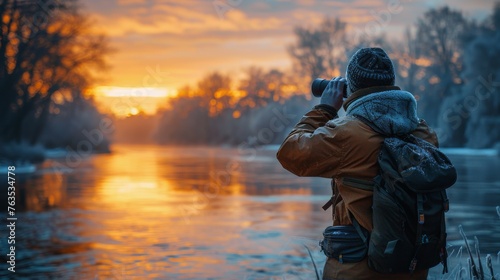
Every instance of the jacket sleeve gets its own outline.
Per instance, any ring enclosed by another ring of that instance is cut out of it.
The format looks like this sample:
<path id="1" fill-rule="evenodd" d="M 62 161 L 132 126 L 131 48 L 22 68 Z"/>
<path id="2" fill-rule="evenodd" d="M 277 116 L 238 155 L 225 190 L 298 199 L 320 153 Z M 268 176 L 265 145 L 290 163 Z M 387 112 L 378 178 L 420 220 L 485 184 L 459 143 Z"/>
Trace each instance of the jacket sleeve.
<path id="1" fill-rule="evenodd" d="M 277 153 L 277 159 L 285 169 L 299 176 L 316 176 L 328 178 L 332 178 L 339 171 L 335 168 L 340 166 L 342 155 L 342 141 L 337 127 L 331 125 L 325 126 L 328 121 L 337 117 L 337 113 L 332 107 L 326 108 L 321 105 L 316 107 L 304 116 L 284 141 Z"/>

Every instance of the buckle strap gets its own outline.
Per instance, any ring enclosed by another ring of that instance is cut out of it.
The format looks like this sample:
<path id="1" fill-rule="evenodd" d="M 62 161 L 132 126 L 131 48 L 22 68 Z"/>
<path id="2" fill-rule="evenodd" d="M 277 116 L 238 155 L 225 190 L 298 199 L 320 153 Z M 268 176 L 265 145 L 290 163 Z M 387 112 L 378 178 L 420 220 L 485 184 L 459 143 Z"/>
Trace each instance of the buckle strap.
<path id="1" fill-rule="evenodd" d="M 342 179 L 342 183 L 347 186 L 356 188 L 369 191 L 373 191 L 374 187 L 374 181 L 370 180 L 366 180 L 350 177 L 343 177 Z"/>
<path id="2" fill-rule="evenodd" d="M 322 207 L 322 208 L 324 211 L 328 210 L 328 208 L 332 206 L 334 202 L 335 196 L 334 194 Z"/>
<path id="3" fill-rule="evenodd" d="M 322 209 L 325 211 L 333 205 L 335 201 L 335 187 L 336 187 L 335 183 L 335 179 L 332 179 L 331 182 L 332 195 L 330 199 L 322 206 Z"/>
<path id="4" fill-rule="evenodd" d="M 374 186 L 375 184 L 373 180 L 366 180 L 350 177 L 342 177 L 341 181 L 344 185 L 368 191 L 372 191 L 374 190 Z M 333 196 L 322 206 L 322 208 L 325 212 L 327 210 L 334 204 L 335 200 L 335 179 L 332 179 L 332 184 L 331 184 Z"/>
<path id="5" fill-rule="evenodd" d="M 417 207 L 418 221 L 419 227 L 421 230 L 421 225 L 423 225 L 425 221 L 425 218 L 423 206 L 423 195 L 419 193 L 418 195 L 417 193 Z"/>

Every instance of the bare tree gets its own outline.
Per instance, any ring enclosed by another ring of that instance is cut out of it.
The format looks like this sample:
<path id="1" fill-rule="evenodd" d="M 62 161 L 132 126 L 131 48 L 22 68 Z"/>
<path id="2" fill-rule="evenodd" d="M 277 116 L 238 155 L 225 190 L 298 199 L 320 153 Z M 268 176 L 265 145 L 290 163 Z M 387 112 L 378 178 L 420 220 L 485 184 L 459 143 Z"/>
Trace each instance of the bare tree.
<path id="1" fill-rule="evenodd" d="M 346 51 L 349 47 L 347 43 L 346 23 L 336 19 L 326 18 L 317 28 L 297 27 L 293 30 L 296 37 L 297 41 L 288 47 L 288 51 L 294 63 L 294 68 L 298 71 L 300 76 L 308 78 L 310 83 L 314 79 L 320 77 L 329 78 L 336 74 L 343 72 L 342 68 L 346 60 Z"/>
<path id="2" fill-rule="evenodd" d="M 76 0 L 38 0 L 34 1 L 9 0 L 0 2 L 0 19 L 1 23 L 0 36 L 0 138 L 3 142 L 27 140 L 32 144 L 36 143 L 46 124 L 54 95 L 58 94 L 65 100 L 69 102 L 75 102 L 82 98 L 82 93 L 92 80 L 92 69 L 105 67 L 104 55 L 109 51 L 104 37 L 92 35 L 88 31 L 89 23 L 79 12 Z M 31 128 L 29 139 L 25 139 L 23 132 L 27 127 Z M 29 115 L 34 117 L 29 125 L 24 124 Z"/>
<path id="3" fill-rule="evenodd" d="M 202 106 L 208 108 L 211 116 L 215 116 L 231 106 L 230 103 L 232 97 L 231 82 L 231 77 L 217 72 L 214 72 L 207 75 L 201 80 L 198 83 L 198 94 L 203 102 Z"/>
<path id="4" fill-rule="evenodd" d="M 474 34 L 474 38 L 469 41 L 464 51 L 464 71 L 462 77 L 465 83 L 459 105 L 461 105 L 461 113 L 467 122 L 464 134 L 466 146 L 474 148 L 486 148 L 496 146 L 500 149 L 500 132 L 497 127 L 500 127 L 500 62 L 497 57 L 500 53 L 500 3 L 496 3 L 492 14 L 478 29 Z"/>
<path id="5" fill-rule="evenodd" d="M 458 92 L 456 86 L 463 82 L 460 75 L 463 69 L 463 43 L 468 32 L 471 28 L 471 23 L 463 16 L 462 12 L 453 10 L 446 6 L 438 9 L 432 9 L 426 12 L 423 17 L 418 20 L 416 36 L 419 39 L 415 41 L 420 57 L 421 64 L 425 65 L 425 82 L 420 82 L 421 92 L 421 101 L 428 104 L 438 104 L 445 98 Z M 436 124 L 438 116 L 439 110 L 433 106 L 424 111 L 424 113 L 431 124 Z"/>
<path id="6" fill-rule="evenodd" d="M 279 102 L 285 98 L 283 86 L 286 86 L 285 75 L 284 73 L 276 69 L 272 69 L 267 72 L 261 68 L 257 67 L 250 67 L 245 71 L 246 77 L 241 80 L 239 89 L 246 95 L 238 101 L 237 108 L 243 112 L 250 111 L 255 108 L 262 107 L 274 102 Z"/>
<path id="7" fill-rule="evenodd" d="M 460 73 L 462 69 L 462 42 L 470 27 L 470 23 L 466 20 L 461 12 L 453 10 L 446 6 L 439 9 L 432 9 L 425 13 L 423 18 L 419 19 L 417 26 L 418 47 L 422 53 L 433 63 L 429 69 L 432 73 L 451 83 L 460 83 Z"/>

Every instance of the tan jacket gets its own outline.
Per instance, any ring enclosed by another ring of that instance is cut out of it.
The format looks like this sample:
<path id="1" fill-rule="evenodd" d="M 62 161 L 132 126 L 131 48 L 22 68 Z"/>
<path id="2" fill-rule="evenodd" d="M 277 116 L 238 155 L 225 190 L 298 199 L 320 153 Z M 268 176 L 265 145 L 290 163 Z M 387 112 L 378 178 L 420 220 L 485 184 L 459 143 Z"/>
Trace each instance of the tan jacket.
<path id="1" fill-rule="evenodd" d="M 328 110 L 317 108 L 307 113 L 300 121 L 284 141 L 277 154 L 277 158 L 285 169 L 299 176 L 315 176 L 333 179 L 335 184 L 334 215 L 333 225 L 347 225 L 352 224 L 347 211 L 348 210 L 352 213 L 361 226 L 371 231 L 373 227 L 372 222 L 372 191 L 352 187 L 352 179 L 370 181 L 378 174 L 378 167 L 377 159 L 384 137 L 376 132 L 366 124 L 355 117 L 350 115 L 338 118 L 333 110 Z M 417 128 L 411 133 L 437 146 L 438 142 L 436 135 L 423 120 L 419 121 Z M 355 92 L 345 103 L 346 108 L 357 99 L 382 89 L 380 88 L 371 88 Z"/>
<path id="2" fill-rule="evenodd" d="M 349 182 L 345 181 L 344 177 L 372 180 L 378 173 L 377 157 L 384 138 L 375 132 L 367 125 L 351 116 L 336 118 L 327 112 L 320 109 L 314 109 L 306 114 L 289 135 L 281 146 L 277 154 L 277 158 L 285 169 L 299 176 L 315 176 L 335 179 L 336 191 L 334 225 L 347 225 L 351 223 L 345 210 L 349 209 L 362 226 L 371 231 L 372 227 L 371 207 L 372 192 L 357 188 L 349 187 Z M 430 130 L 423 119 L 413 135 L 420 137 L 435 145 L 438 144 L 436 134 Z"/>

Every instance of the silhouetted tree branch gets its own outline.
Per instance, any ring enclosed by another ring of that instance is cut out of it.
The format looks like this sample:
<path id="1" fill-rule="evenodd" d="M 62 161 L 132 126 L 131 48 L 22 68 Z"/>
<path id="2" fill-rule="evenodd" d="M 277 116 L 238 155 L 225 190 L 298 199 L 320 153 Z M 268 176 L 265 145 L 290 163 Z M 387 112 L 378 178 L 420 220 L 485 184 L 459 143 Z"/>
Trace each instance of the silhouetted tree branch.
<path id="1" fill-rule="evenodd" d="M 34 1 L 8 0 L 0 3 L 0 18 L 1 22 L 0 37 L 0 140 L 4 142 L 25 140 L 33 144 L 37 143 L 50 114 L 50 108 L 53 103 L 52 97 L 57 93 L 62 95 L 67 102 L 74 102 L 80 100 L 85 89 L 92 83 L 94 69 L 102 69 L 106 66 L 105 55 L 110 52 L 104 37 L 92 34 L 89 30 L 90 23 L 80 13 L 76 0 L 38 0 Z M 29 124 L 25 121 L 31 116 Z"/>

